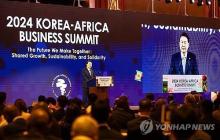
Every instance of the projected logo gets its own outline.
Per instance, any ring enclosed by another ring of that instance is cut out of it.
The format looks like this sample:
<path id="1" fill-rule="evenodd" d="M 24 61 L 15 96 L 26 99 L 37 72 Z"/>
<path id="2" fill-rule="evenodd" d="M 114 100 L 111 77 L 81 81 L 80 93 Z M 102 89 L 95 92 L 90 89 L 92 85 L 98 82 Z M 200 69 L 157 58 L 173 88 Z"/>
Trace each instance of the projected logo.
<path id="1" fill-rule="evenodd" d="M 61 75 L 57 75 L 53 80 L 52 82 L 52 86 L 53 94 L 57 97 L 61 95 L 67 96 L 68 97 L 71 91 L 71 84 L 70 80 L 66 75 L 62 74 Z"/>

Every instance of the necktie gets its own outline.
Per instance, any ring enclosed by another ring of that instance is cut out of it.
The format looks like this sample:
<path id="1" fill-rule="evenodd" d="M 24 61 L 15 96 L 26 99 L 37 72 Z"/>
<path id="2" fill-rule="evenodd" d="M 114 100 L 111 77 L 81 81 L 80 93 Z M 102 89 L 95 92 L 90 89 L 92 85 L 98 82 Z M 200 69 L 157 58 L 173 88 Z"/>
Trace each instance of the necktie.
<path id="1" fill-rule="evenodd" d="M 91 69 L 87 70 L 89 71 L 90 76 L 92 76 L 91 71 Z"/>
<path id="2" fill-rule="evenodd" d="M 183 57 L 182 60 L 183 73 L 185 74 L 186 62 L 186 57 Z"/>

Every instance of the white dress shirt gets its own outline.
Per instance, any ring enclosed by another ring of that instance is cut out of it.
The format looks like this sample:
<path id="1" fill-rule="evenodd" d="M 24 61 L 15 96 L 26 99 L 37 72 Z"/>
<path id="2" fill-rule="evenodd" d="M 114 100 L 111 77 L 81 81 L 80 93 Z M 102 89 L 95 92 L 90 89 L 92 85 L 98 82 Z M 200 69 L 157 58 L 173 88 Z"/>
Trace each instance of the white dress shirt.
<path id="1" fill-rule="evenodd" d="M 183 73 L 185 74 L 186 65 L 187 53 L 184 54 L 181 52 L 182 65 L 183 69 Z"/>

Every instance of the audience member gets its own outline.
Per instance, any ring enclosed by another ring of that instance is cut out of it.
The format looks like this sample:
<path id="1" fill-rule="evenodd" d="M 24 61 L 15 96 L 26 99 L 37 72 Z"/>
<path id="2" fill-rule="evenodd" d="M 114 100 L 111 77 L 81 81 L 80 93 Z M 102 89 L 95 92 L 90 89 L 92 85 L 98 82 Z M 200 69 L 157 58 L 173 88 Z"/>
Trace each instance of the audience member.
<path id="1" fill-rule="evenodd" d="M 53 114 L 55 118 L 58 122 L 62 120 L 61 119 L 65 116 L 65 108 L 68 102 L 68 100 L 66 96 L 59 96 L 57 99 L 57 104 L 56 109 L 55 109 Z"/>
<path id="2" fill-rule="evenodd" d="M 27 107 L 25 101 L 22 99 L 17 99 L 13 105 L 5 104 L 6 93 L 0 91 L 0 140 L 48 140 L 96 140 L 117 140 L 128 139 L 126 140 L 164 139 L 166 134 L 168 139 L 175 140 L 219 140 L 220 124 L 220 110 L 218 101 L 218 97 L 213 104 L 211 101 L 202 99 L 200 94 L 196 93 L 190 93 L 185 96 L 183 105 L 174 102 L 173 94 L 169 94 L 168 99 L 167 98 L 168 104 L 166 104 L 166 99 L 160 97 L 155 102 L 153 94 L 148 94 L 144 99 L 140 100 L 138 114 L 135 116 L 133 111 L 129 107 L 128 97 L 124 96 L 119 97 L 115 101 L 113 110 L 111 111 L 108 100 L 97 100 L 97 96 L 94 94 L 90 94 L 89 99 L 89 105 L 86 109 L 89 115 L 85 116 L 85 110 L 80 99 L 76 98 L 68 100 L 67 97 L 63 96 L 58 97 L 57 101 L 51 97 L 39 96 L 37 101 L 32 107 L 30 114 L 27 113 Z M 165 117 L 168 124 L 189 125 L 196 125 L 200 124 L 207 125 L 214 125 L 214 129 L 204 129 L 199 128 L 199 130 L 195 129 L 181 129 L 177 130 L 173 129 L 169 130 L 163 130 L 164 136 L 161 129 L 155 125 L 161 125 L 164 121 L 161 122 L 161 111 L 163 107 L 166 110 Z M 152 127 L 152 131 L 146 134 L 145 132 L 149 127 Z"/>
<path id="3" fill-rule="evenodd" d="M 134 114 L 129 108 L 128 98 L 125 96 L 120 96 L 118 100 L 116 104 L 115 102 L 115 108 L 112 113 L 113 114 L 109 117 L 109 121 L 108 121 L 111 128 L 116 130 L 120 132 L 120 130 L 124 130 L 123 129 L 127 130 L 127 125 L 128 121 L 133 120 L 135 118 Z"/>
<path id="4" fill-rule="evenodd" d="M 28 120 L 29 116 L 30 118 L 30 113 L 27 113 L 27 107 L 25 101 L 22 99 L 17 99 L 14 104 L 17 108 L 19 110 L 19 114 L 20 113 L 22 118 L 26 120 Z"/>
<path id="5" fill-rule="evenodd" d="M 167 99 L 167 103 L 170 104 L 175 104 L 174 96 L 172 92 L 171 94 L 168 95 Z"/>
<path id="6" fill-rule="evenodd" d="M 0 114 L 2 114 L 5 107 L 6 93 L 4 92 L 0 92 Z"/>
<path id="7" fill-rule="evenodd" d="M 53 112 L 56 110 L 56 100 L 52 97 L 48 97 L 46 100 L 47 105 L 48 103 L 48 107 L 52 113 Z"/>
<path id="8" fill-rule="evenodd" d="M 145 98 L 151 100 L 149 101 L 154 101 L 154 94 L 152 93 L 147 93 L 145 97 Z"/>
<path id="9" fill-rule="evenodd" d="M 4 92 L 0 92 L 0 127 L 7 125 L 7 121 L 5 119 L 3 115 L 3 111 L 5 107 L 6 93 Z"/>
<path id="10" fill-rule="evenodd" d="M 14 118 L 20 115 L 20 113 L 16 106 L 12 105 L 8 105 L 4 108 L 3 113 L 4 117 L 6 120 L 9 125 L 13 120 Z"/>
<path id="11" fill-rule="evenodd" d="M 155 106 L 153 112 L 152 110 L 150 117 L 151 115 L 151 118 L 158 122 L 161 122 L 161 115 L 162 107 L 165 106 L 166 106 L 166 100 L 164 98 L 160 98 L 156 100 L 158 101 L 155 102 Z"/>
<path id="12" fill-rule="evenodd" d="M 38 102 L 46 102 L 46 97 L 43 95 L 39 95 L 38 98 Z"/>
<path id="13" fill-rule="evenodd" d="M 9 140 L 13 140 L 22 139 L 25 135 L 27 132 L 27 124 L 26 120 L 25 120 L 22 118 L 15 118 L 12 123 L 8 124 L 7 126 L 3 127 L 3 132 L 5 139 Z"/>
<path id="14" fill-rule="evenodd" d="M 220 109 L 220 92 L 219 94 L 218 92 L 217 97 L 214 101 L 214 108 L 215 110 Z"/>
<path id="15" fill-rule="evenodd" d="M 159 139 L 157 140 L 163 139 L 163 136 L 161 131 L 160 130 L 156 130 L 156 124 L 157 122 L 150 117 L 150 113 L 152 106 L 152 104 L 150 100 L 148 99 L 142 99 L 139 103 L 139 116 L 133 120 L 129 121 L 128 124 L 128 140 L 132 140 L 136 139 L 140 140 L 153 139 Z M 146 134 L 142 134 L 142 132 L 140 128 L 141 123 L 145 122 L 144 121 L 150 122 L 150 123 L 152 122 L 153 129 L 151 133 L 144 135 Z"/>
<path id="16" fill-rule="evenodd" d="M 70 134 L 71 126 L 75 119 L 81 115 L 81 110 L 79 106 L 75 104 L 72 104 L 67 107 L 65 116 L 63 120 L 60 125 L 61 127 L 61 135 L 64 140 L 70 140 L 71 138 Z"/>
<path id="17" fill-rule="evenodd" d="M 28 135 L 29 137 L 42 138 L 54 140 L 58 139 L 60 138 L 56 137 L 57 136 L 53 134 L 51 129 L 55 129 L 55 127 L 51 124 L 52 122 L 52 117 L 48 109 L 42 104 L 40 105 L 36 105 L 38 106 L 34 107 L 31 113 L 31 116 L 28 123 L 29 125 L 29 133 Z"/>
<path id="18" fill-rule="evenodd" d="M 171 114 L 171 124 L 180 125 L 184 126 L 183 128 L 179 127 L 178 128 L 180 129 L 171 130 L 171 138 L 174 140 L 195 140 L 195 138 L 201 139 L 203 138 L 207 138 L 207 140 L 211 140 L 211 138 L 208 134 L 201 130 L 196 130 L 191 128 L 193 127 L 184 127 L 187 125 L 193 125 L 197 124 L 198 121 L 194 110 L 192 105 L 190 104 L 186 104 L 184 105 L 178 109 L 172 111 Z"/>
<path id="19" fill-rule="evenodd" d="M 91 113 L 92 105 L 94 104 L 97 99 L 97 95 L 92 93 L 88 95 L 88 105 L 86 109 L 86 113 L 89 114 Z"/>
<path id="20" fill-rule="evenodd" d="M 83 140 L 85 139 L 98 140 L 98 124 L 93 118 L 89 116 L 84 115 L 79 117 L 74 121 L 74 122 L 72 126 L 72 131 L 71 133 L 73 137 L 73 140 Z"/>
<path id="21" fill-rule="evenodd" d="M 98 121 L 99 125 L 99 139 L 102 140 L 122 140 L 123 138 L 120 133 L 110 128 L 108 124 L 107 123 L 109 117 L 110 109 L 109 104 L 107 100 L 97 100 L 93 106 L 92 107 L 92 116 Z"/>
<path id="22" fill-rule="evenodd" d="M 184 97 L 184 103 L 190 105 L 194 106 L 195 104 L 196 106 L 196 100 L 193 94 L 189 93 Z"/>

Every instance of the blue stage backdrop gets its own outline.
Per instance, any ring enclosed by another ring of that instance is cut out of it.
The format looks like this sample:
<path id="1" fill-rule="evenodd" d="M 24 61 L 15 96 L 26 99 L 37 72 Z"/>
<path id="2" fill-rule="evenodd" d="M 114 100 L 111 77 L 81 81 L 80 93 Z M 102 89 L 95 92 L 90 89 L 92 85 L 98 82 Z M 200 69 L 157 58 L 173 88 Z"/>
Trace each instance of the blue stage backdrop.
<path id="1" fill-rule="evenodd" d="M 82 77 L 81 72 L 85 65 L 86 61 L 91 60 L 95 71 L 96 75 L 104 75 L 113 76 L 114 80 L 114 86 L 110 88 L 109 98 L 112 104 L 115 98 L 124 95 L 128 96 L 131 105 L 137 105 L 139 100 L 145 96 L 148 92 L 158 93 L 162 93 L 162 75 L 167 74 L 172 54 L 178 51 L 178 36 L 182 32 L 181 28 L 177 29 L 173 27 L 184 27 L 204 28 L 204 30 L 185 31 L 189 34 L 191 42 L 190 49 L 197 56 L 200 74 L 208 74 L 208 82 L 209 90 L 220 90 L 219 80 L 220 74 L 219 29 L 220 21 L 196 18 L 180 17 L 161 15 L 161 16 L 142 13 L 138 13 L 114 11 L 110 11 L 98 9 L 89 9 L 77 8 L 66 6 L 60 6 L 37 4 L 30 4 L 11 2 L 0 2 L 0 21 L 0 91 L 7 91 L 7 101 L 12 103 L 18 98 L 23 98 L 29 105 L 41 95 L 56 97 L 64 93 L 69 97 L 82 97 Z M 143 72 L 143 76 L 139 82 L 135 80 L 136 70 Z M 166 29 L 161 29 L 157 28 L 159 24 L 165 25 Z M 198 27 L 194 26 L 199 23 Z M 185 23 L 186 20 L 190 22 Z M 171 25 L 170 21 L 173 21 Z"/>

